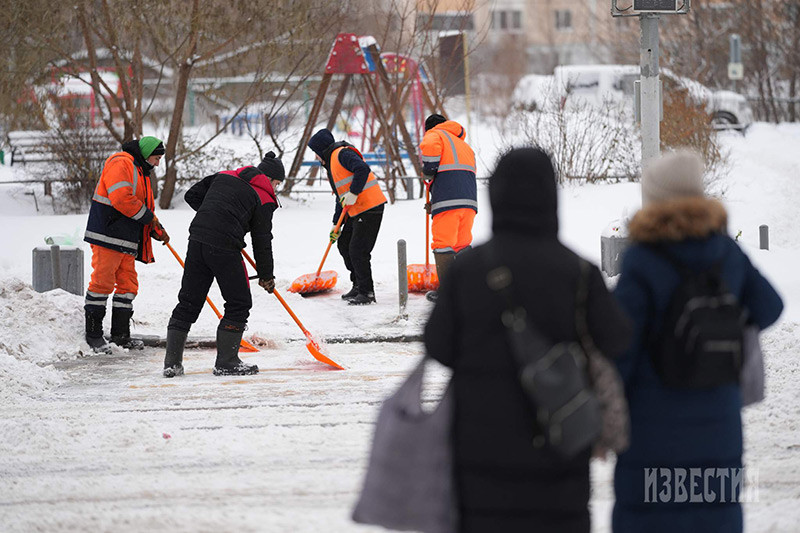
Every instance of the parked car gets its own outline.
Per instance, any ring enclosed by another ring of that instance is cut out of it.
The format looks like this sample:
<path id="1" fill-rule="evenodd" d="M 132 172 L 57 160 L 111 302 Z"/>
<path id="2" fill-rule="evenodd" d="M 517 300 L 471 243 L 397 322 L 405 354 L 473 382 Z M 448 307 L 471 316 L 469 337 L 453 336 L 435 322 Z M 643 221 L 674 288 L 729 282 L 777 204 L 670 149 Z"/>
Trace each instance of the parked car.
<path id="1" fill-rule="evenodd" d="M 633 110 L 634 82 L 640 78 L 640 67 L 636 65 L 570 65 L 556 67 L 553 76 L 531 75 L 523 77 L 517 85 L 512 96 L 515 107 L 529 111 L 544 110 L 553 105 L 601 105 L 607 102 L 616 103 Z M 669 69 L 661 68 L 660 77 L 665 91 L 680 88 L 685 89 L 697 102 L 703 102 L 717 129 L 746 130 L 753 121 L 752 110 L 744 96 L 731 91 L 713 90 L 695 81 L 676 75 Z"/>

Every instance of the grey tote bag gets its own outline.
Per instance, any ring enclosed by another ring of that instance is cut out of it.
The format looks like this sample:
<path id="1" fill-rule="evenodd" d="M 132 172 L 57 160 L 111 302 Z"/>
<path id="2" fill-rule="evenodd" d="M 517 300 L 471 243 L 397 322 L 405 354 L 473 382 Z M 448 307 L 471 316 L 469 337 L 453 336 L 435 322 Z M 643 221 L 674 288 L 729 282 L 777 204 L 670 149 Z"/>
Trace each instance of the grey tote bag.
<path id="1" fill-rule="evenodd" d="M 744 358 L 742 367 L 740 373 L 740 385 L 742 397 L 742 407 L 747 406 L 762 401 L 765 396 L 765 373 L 763 355 L 760 344 L 760 332 L 757 326 L 749 325 L 744 328 L 743 348 Z"/>
<path id="2" fill-rule="evenodd" d="M 360 497 L 353 513 L 353 520 L 358 523 L 378 525 L 388 529 L 429 533 L 452 533 L 456 526 L 456 511 L 452 464 L 452 448 L 451 433 L 453 408 L 452 383 L 448 384 L 442 399 L 433 412 L 424 412 L 420 403 L 426 359 L 425 357 L 395 393 L 384 401 L 379 413 L 366 475 Z"/>

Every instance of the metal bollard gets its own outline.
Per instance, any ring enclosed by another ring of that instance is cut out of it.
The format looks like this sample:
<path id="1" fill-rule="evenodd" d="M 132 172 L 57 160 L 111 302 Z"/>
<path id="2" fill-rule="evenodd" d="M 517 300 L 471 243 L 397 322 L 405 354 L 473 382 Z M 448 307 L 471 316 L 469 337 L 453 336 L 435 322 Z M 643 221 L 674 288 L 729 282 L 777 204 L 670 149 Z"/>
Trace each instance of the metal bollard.
<path id="1" fill-rule="evenodd" d="M 408 200 L 414 200 L 414 182 L 415 178 L 411 177 L 403 177 L 406 185 L 407 197 Z"/>
<path id="2" fill-rule="evenodd" d="M 402 239 L 397 241 L 398 261 L 398 280 L 399 302 L 399 313 L 401 318 L 405 319 L 409 318 L 406 310 L 408 298 L 407 260 L 406 245 L 406 241 Z"/>
<path id="3" fill-rule="evenodd" d="M 60 245 L 53 245 L 50 247 L 51 255 L 51 267 L 52 273 L 53 289 L 57 289 L 62 287 L 61 278 L 61 264 Z"/>
<path id="4" fill-rule="evenodd" d="M 760 249 L 769 250 L 769 229 L 767 225 L 759 225 L 759 235 Z"/>

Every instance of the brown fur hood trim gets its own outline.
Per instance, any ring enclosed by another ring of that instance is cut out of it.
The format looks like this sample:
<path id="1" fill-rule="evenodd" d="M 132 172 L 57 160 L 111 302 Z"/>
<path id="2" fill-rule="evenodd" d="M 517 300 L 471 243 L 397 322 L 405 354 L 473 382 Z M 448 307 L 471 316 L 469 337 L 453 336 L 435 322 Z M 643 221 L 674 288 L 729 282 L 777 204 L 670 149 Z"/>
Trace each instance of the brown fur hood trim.
<path id="1" fill-rule="evenodd" d="M 704 238 L 716 232 L 725 232 L 727 228 L 727 213 L 723 205 L 717 200 L 699 197 L 687 197 L 654 204 L 646 207 L 637 212 L 628 225 L 629 235 L 632 241 L 649 243 L 663 241 L 679 241 L 689 238 Z"/>

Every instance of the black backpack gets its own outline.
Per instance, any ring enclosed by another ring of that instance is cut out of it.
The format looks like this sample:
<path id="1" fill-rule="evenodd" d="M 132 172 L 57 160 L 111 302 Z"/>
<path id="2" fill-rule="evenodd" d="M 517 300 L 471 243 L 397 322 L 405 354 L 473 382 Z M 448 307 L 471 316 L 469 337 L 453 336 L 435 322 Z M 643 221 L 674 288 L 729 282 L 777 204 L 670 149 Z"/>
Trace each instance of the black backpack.
<path id="1" fill-rule="evenodd" d="M 652 247 L 654 251 L 667 260 L 679 273 L 680 281 L 673 293 L 666 309 L 660 329 L 655 327 L 651 346 L 651 356 L 656 372 L 666 386 L 677 388 L 702 389 L 738 382 L 743 360 L 743 332 L 747 313 L 740 305 L 737 299 L 727 288 L 721 275 L 722 267 L 721 261 L 706 270 L 694 271 L 662 248 Z"/>

